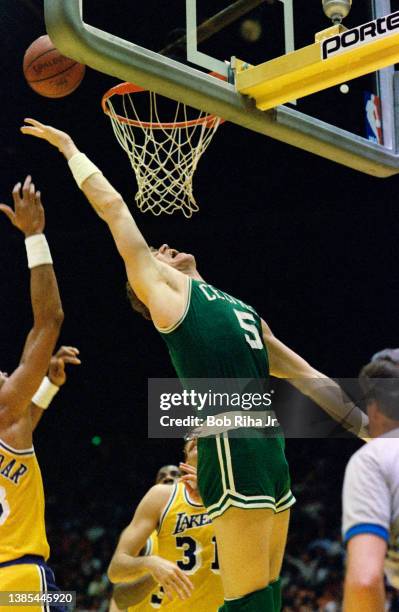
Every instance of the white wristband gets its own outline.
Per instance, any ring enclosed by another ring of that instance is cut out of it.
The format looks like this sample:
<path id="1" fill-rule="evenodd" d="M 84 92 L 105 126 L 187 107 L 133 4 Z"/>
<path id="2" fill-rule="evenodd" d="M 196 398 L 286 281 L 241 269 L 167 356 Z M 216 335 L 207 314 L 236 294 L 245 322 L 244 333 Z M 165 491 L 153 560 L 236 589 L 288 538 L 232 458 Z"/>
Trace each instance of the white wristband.
<path id="1" fill-rule="evenodd" d="M 25 243 L 27 254 L 28 262 L 28 266 L 30 269 L 41 265 L 48 264 L 52 264 L 53 262 L 48 244 L 46 238 L 44 234 L 36 234 L 29 237 L 25 239 Z"/>
<path id="2" fill-rule="evenodd" d="M 96 173 L 101 173 L 98 167 L 83 153 L 79 152 L 72 156 L 68 162 L 68 164 L 74 178 L 80 189 L 82 189 L 83 182 L 91 176 Z"/>
<path id="3" fill-rule="evenodd" d="M 55 395 L 59 392 L 59 387 L 51 382 L 47 376 L 45 376 L 42 381 L 41 385 L 33 397 L 32 402 L 39 407 L 43 409 L 47 409 Z"/>

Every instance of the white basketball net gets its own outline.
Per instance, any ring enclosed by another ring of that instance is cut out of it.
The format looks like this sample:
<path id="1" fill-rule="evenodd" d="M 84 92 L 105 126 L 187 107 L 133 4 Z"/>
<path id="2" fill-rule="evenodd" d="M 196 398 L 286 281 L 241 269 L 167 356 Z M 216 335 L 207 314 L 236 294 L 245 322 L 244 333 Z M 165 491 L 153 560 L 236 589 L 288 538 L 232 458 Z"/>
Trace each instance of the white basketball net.
<path id="1" fill-rule="evenodd" d="M 177 108 L 171 121 L 167 123 L 160 121 L 157 105 L 157 94 L 150 92 L 141 92 L 134 94 L 129 93 L 117 94 L 124 112 L 117 112 L 113 104 L 114 95 L 106 100 L 107 113 L 111 120 L 114 132 L 118 141 L 127 154 L 136 176 L 138 190 L 135 197 L 136 203 L 142 212 L 151 211 L 155 216 L 164 213 L 170 214 L 180 209 L 186 217 L 191 217 L 193 213 L 199 210 L 193 194 L 193 176 L 200 158 L 210 143 L 222 119 L 201 112 L 194 120 L 189 118 L 187 105 L 177 102 Z M 137 97 L 148 94 L 148 118 L 140 120 L 135 104 Z"/>

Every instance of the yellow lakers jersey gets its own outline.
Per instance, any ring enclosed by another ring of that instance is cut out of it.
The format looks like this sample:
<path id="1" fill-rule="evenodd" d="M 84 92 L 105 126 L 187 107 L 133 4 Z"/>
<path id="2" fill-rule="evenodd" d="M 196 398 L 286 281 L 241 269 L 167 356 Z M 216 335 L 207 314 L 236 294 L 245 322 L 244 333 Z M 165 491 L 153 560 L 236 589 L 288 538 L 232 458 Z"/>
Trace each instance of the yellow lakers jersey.
<path id="1" fill-rule="evenodd" d="M 186 572 L 195 587 L 189 599 L 184 601 L 179 599 L 176 594 L 171 601 L 165 595 L 160 606 L 159 597 L 152 597 L 152 604 L 153 608 L 159 607 L 181 612 L 215 612 L 223 603 L 223 591 L 219 571 L 216 542 L 212 524 L 204 506 L 193 502 L 189 497 L 183 483 L 177 483 L 173 488 L 170 498 L 161 518 L 158 531 L 158 552 L 160 556 L 176 563 L 180 569 Z"/>
<path id="2" fill-rule="evenodd" d="M 156 596 L 159 589 L 158 588 L 141 602 L 128 608 L 128 612 L 153 612 L 153 608 L 151 605 L 151 598 Z M 141 557 L 142 556 L 158 555 L 158 547 L 157 532 L 153 532 L 148 539 L 144 549 L 141 553 Z M 143 570 L 143 575 L 149 572 Z"/>
<path id="3" fill-rule="evenodd" d="M 45 531 L 44 512 L 44 493 L 40 469 L 35 454 L 33 447 L 25 450 L 17 450 L 0 440 L 0 562 L 11 561 L 27 554 L 43 556 L 46 561 L 49 555 L 49 547 Z"/>

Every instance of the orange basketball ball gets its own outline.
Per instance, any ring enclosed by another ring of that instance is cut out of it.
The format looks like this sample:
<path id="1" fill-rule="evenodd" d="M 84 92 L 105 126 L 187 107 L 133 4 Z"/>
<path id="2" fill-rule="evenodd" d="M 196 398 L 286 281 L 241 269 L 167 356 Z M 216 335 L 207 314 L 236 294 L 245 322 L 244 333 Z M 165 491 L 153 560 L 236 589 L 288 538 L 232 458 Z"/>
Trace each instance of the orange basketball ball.
<path id="1" fill-rule="evenodd" d="M 27 82 L 34 91 L 43 96 L 51 98 L 60 98 L 68 95 L 74 91 L 80 84 L 85 73 L 85 65 L 79 63 L 74 60 L 61 55 L 54 45 L 47 34 L 40 37 L 31 44 L 25 52 L 23 64 L 23 71 Z"/>

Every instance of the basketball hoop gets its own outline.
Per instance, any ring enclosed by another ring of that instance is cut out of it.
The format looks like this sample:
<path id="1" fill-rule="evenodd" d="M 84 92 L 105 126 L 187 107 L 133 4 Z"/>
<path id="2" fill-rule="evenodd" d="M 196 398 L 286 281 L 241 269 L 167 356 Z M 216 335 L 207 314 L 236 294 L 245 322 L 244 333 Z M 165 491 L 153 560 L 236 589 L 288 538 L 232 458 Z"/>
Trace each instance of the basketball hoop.
<path id="1" fill-rule="evenodd" d="M 193 194 L 192 180 L 200 158 L 210 143 L 218 127 L 224 121 L 215 116 L 191 108 L 180 102 L 176 103 L 133 84 L 121 83 L 105 93 L 102 100 L 103 111 L 109 116 L 117 140 L 126 152 L 135 173 L 138 188 L 135 198 L 137 205 L 143 213 L 149 211 L 156 215 L 163 213 L 171 214 L 180 209 L 186 217 L 191 217 L 193 213 L 199 210 Z M 170 114 L 167 122 L 160 120 L 159 113 L 160 99 L 163 107 L 167 105 Z M 139 119 L 139 105 L 142 105 L 147 116 L 143 119 Z"/>

